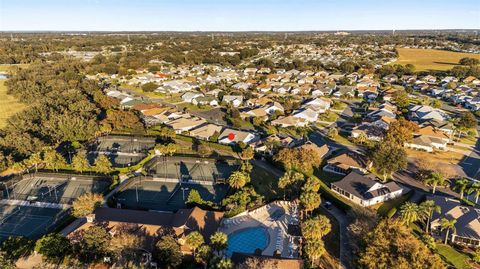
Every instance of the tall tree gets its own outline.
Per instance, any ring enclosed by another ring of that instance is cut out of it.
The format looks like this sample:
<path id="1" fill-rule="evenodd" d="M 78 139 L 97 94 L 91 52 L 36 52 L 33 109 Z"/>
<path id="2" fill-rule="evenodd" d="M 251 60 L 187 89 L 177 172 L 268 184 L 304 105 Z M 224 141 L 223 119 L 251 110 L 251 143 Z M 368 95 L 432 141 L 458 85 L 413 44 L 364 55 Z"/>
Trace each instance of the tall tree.
<path id="1" fill-rule="evenodd" d="M 250 180 L 250 176 L 247 174 L 241 171 L 234 171 L 229 177 L 227 181 L 228 181 L 228 183 L 232 188 L 239 189 L 246 185 Z"/>
<path id="2" fill-rule="evenodd" d="M 403 223 L 404 223 L 408 226 L 412 223 L 416 221 L 420 218 L 419 206 L 417 204 L 410 202 L 406 202 L 405 204 L 401 206 L 400 213 L 400 217 Z"/>
<path id="3" fill-rule="evenodd" d="M 95 170 L 100 173 L 106 174 L 111 172 L 112 170 L 112 164 L 108 157 L 102 154 L 98 156 L 95 162 Z"/>
<path id="4" fill-rule="evenodd" d="M 366 234 L 363 238 L 362 244 L 363 248 L 359 253 L 358 268 L 363 269 L 386 268 L 405 268 L 428 269 L 444 269 L 445 267 L 439 256 L 434 254 L 421 242 L 413 235 L 409 229 L 397 221 L 387 219 L 379 222 L 377 226 Z"/>
<path id="5" fill-rule="evenodd" d="M 301 229 L 303 237 L 307 240 L 312 239 L 320 239 L 331 231 L 331 225 L 330 221 L 326 216 L 322 215 L 318 215 L 318 216 L 310 218 L 306 220 L 301 223 Z"/>
<path id="6" fill-rule="evenodd" d="M 85 193 L 79 197 L 74 200 L 72 204 L 72 215 L 75 217 L 80 218 L 85 217 L 89 214 L 90 214 L 94 212 L 96 208 L 100 207 L 104 201 L 104 198 L 102 194 L 92 193 Z"/>
<path id="7" fill-rule="evenodd" d="M 475 183 L 471 184 L 467 191 L 468 194 L 475 193 L 475 203 L 478 203 L 478 201 L 480 194 L 480 183 L 474 182 Z"/>
<path id="8" fill-rule="evenodd" d="M 227 242 L 228 238 L 226 234 L 221 232 L 215 232 L 210 238 L 211 245 L 212 249 L 218 253 L 220 253 L 224 251 L 227 247 Z"/>
<path id="9" fill-rule="evenodd" d="M 324 242 L 320 239 L 310 239 L 309 241 L 308 239 L 304 245 L 303 249 L 305 253 L 309 259 L 312 267 L 317 261 L 325 252 Z"/>
<path id="10" fill-rule="evenodd" d="M 162 237 L 156 244 L 157 254 L 157 258 L 160 262 L 163 265 L 167 268 L 174 268 L 181 264 L 182 258 L 182 254 L 180 249 L 180 245 L 177 242 L 172 236 L 167 235 Z"/>
<path id="11" fill-rule="evenodd" d="M 426 200 L 419 205 L 420 218 L 424 221 L 425 221 L 425 231 L 428 233 L 429 228 L 431 219 L 434 212 L 440 213 L 442 211 L 441 210 L 440 206 L 436 205 L 434 201 L 432 200 Z"/>
<path id="12" fill-rule="evenodd" d="M 374 151 L 372 156 L 373 166 L 377 172 L 382 173 L 384 181 L 395 172 L 402 169 L 406 168 L 407 164 L 407 155 L 405 151 L 402 147 L 396 146 L 388 142 L 384 142 L 377 147 Z"/>
<path id="13" fill-rule="evenodd" d="M 71 245 L 68 239 L 58 234 L 53 233 L 44 236 L 35 242 L 35 251 L 41 254 L 45 258 L 55 262 L 59 262 L 63 257 L 71 252 Z"/>
<path id="14" fill-rule="evenodd" d="M 455 184 L 454 189 L 460 192 L 460 199 L 462 199 L 464 198 L 464 194 L 466 190 L 468 187 L 470 181 L 466 179 L 457 179 L 455 182 Z"/>
<path id="15" fill-rule="evenodd" d="M 447 244 L 448 239 L 449 235 L 449 232 L 455 233 L 456 230 L 455 225 L 457 220 L 455 219 L 449 220 L 446 218 L 442 218 L 440 221 L 440 225 L 441 231 L 445 230 L 446 232 L 444 244 Z"/>
<path id="16" fill-rule="evenodd" d="M 66 162 L 63 156 L 54 150 L 48 150 L 44 152 L 44 154 L 43 158 L 45 163 L 46 163 L 46 167 L 55 171 L 58 171 L 59 168 L 66 166 Z"/>
<path id="17" fill-rule="evenodd" d="M 432 193 L 435 194 L 437 186 L 445 186 L 449 181 L 441 174 L 437 172 L 432 172 L 424 181 L 424 183 L 430 186 L 432 186 Z"/>
<path id="18" fill-rule="evenodd" d="M 315 209 L 320 206 L 321 203 L 320 194 L 312 192 L 303 192 L 300 197 L 300 202 L 306 213 L 307 214 Z"/>
<path id="19" fill-rule="evenodd" d="M 193 251 L 193 255 L 195 258 L 196 252 L 196 251 L 200 246 L 204 244 L 204 239 L 202 235 L 197 231 L 193 231 L 186 236 L 186 243 L 189 248 Z"/>
<path id="20" fill-rule="evenodd" d="M 198 263 L 199 263 L 203 264 L 204 268 L 205 269 L 207 268 L 208 263 L 210 260 L 212 256 L 211 250 L 210 246 L 207 245 L 203 245 L 199 247 L 197 253 L 195 257 L 195 261 Z"/>
<path id="21" fill-rule="evenodd" d="M 82 151 L 78 153 L 73 157 L 72 164 L 73 169 L 81 173 L 82 173 L 90 168 L 90 165 L 85 152 Z"/>

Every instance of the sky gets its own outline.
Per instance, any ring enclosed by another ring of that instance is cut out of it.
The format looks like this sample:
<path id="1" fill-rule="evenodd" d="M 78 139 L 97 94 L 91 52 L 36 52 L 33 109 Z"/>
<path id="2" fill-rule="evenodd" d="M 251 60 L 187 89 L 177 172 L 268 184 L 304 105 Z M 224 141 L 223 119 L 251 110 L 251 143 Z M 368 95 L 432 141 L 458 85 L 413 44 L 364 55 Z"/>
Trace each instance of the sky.
<path id="1" fill-rule="evenodd" d="M 47 30 L 58 31 L 280 31 L 339 30 L 443 29 L 480 29 L 480 0 L 329 0 L 188 0 L 0 0 L 0 31 L 43 31 Z"/>

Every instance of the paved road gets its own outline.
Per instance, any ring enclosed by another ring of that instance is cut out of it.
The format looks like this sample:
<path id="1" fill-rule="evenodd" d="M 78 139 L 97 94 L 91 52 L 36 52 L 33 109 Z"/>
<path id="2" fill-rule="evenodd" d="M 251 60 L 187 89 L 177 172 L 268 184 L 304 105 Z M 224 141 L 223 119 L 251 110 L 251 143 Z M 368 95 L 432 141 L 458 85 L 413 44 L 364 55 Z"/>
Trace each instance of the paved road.
<path id="1" fill-rule="evenodd" d="M 459 165 L 461 166 L 466 175 L 473 178 L 480 179 L 480 139 L 478 139 L 474 147 L 469 156 L 467 156 L 461 161 Z M 480 135 L 480 126 L 477 127 L 477 131 Z"/>
<path id="2" fill-rule="evenodd" d="M 470 155 L 464 158 L 459 164 L 462 168 L 466 175 L 472 178 L 480 179 L 480 138 L 479 138 L 472 151 Z M 457 115 L 463 111 L 468 111 L 467 109 L 459 108 L 446 104 L 442 102 L 442 106 L 441 109 Z M 477 127 L 477 131 L 480 135 L 480 122 Z"/>

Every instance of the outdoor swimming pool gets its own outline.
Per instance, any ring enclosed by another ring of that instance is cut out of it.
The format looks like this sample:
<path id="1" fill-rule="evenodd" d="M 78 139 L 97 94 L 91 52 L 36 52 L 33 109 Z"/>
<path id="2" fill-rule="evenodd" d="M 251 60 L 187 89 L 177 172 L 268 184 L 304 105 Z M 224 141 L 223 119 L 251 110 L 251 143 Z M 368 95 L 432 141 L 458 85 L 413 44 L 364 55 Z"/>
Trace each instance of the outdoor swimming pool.
<path id="1" fill-rule="evenodd" d="M 268 246 L 269 240 L 269 236 L 267 232 L 264 228 L 260 227 L 253 227 L 240 230 L 233 233 L 228 236 L 228 240 L 227 255 L 230 257 L 234 251 L 235 252 L 253 254 L 257 248 L 263 250 Z"/>

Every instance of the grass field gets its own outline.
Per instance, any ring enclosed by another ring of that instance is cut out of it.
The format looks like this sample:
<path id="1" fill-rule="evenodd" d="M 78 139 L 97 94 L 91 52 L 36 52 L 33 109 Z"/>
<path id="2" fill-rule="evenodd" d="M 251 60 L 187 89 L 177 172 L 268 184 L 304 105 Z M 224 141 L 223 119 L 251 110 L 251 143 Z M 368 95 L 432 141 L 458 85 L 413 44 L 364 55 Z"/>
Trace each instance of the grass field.
<path id="1" fill-rule="evenodd" d="M 24 104 L 19 102 L 16 98 L 12 96 L 7 94 L 7 88 L 5 84 L 5 80 L 0 80 L 0 128 L 1 128 L 5 127 L 7 123 L 7 119 L 16 113 L 24 109 L 27 106 Z"/>
<path id="2" fill-rule="evenodd" d="M 448 70 L 452 68 L 457 65 L 460 59 L 466 57 L 475 58 L 480 60 L 480 55 L 476 54 L 454 52 L 431 49 L 421 49 L 401 48 L 397 48 L 398 54 L 399 52 L 399 57 L 395 64 L 414 64 L 416 71 L 435 70 Z"/>

